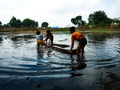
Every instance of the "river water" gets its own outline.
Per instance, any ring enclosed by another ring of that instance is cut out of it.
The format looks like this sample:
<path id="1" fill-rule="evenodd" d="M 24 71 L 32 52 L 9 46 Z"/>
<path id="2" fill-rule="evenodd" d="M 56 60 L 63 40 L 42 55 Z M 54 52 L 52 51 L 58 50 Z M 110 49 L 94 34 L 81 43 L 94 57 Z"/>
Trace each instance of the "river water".
<path id="1" fill-rule="evenodd" d="M 100 33 L 85 33 L 85 37 L 87 38 L 88 42 L 86 47 L 85 48 L 85 52 L 84 57 L 78 57 L 75 55 L 64 54 L 64 53 L 56 51 L 51 48 L 44 48 L 42 52 L 41 53 L 37 53 L 36 46 L 35 38 L 34 34 L 10 34 L 12 33 L 5 34 L 1 33 L 0 38 L 0 77 L 2 78 L 18 76 L 19 74 L 19 77 L 25 76 L 40 77 L 44 78 L 45 77 L 58 77 L 56 78 L 65 77 L 70 77 L 76 75 L 73 73 L 79 73 L 79 72 L 83 74 L 88 72 L 90 69 L 91 71 L 93 70 L 97 72 L 96 68 L 97 69 L 105 69 L 115 67 L 115 66 L 120 64 L 120 33 L 104 33 L 106 34 Z M 70 45 L 70 34 L 62 33 L 54 33 L 54 43 Z M 77 44 L 77 42 L 74 43 Z"/>
<path id="2" fill-rule="evenodd" d="M 119 79 L 120 75 L 119 73 L 120 67 L 120 32 L 96 33 L 84 33 L 85 37 L 86 37 L 88 42 L 85 48 L 85 50 L 84 57 L 80 55 L 81 56 L 66 54 L 60 51 L 56 51 L 55 49 L 48 47 L 50 48 L 39 48 L 42 50 L 38 52 L 36 48 L 36 43 L 35 34 L 23 33 L 25 34 L 18 34 L 7 32 L 9 33 L 0 33 L 0 89 L 3 90 L 39 90 L 37 89 L 44 90 L 90 90 L 88 89 L 95 90 L 110 90 L 104 88 L 111 88 L 115 90 L 114 88 L 119 88 L 116 90 L 120 90 L 120 83 Z M 53 33 L 54 35 L 54 43 L 57 44 L 67 45 L 69 47 L 64 47 L 56 46 L 57 47 L 67 50 L 71 49 L 69 48 L 71 42 L 69 33 L 65 33 L 61 32 L 63 33 Z M 77 46 L 77 42 L 75 42 L 75 44 L 74 48 L 78 47 Z"/>

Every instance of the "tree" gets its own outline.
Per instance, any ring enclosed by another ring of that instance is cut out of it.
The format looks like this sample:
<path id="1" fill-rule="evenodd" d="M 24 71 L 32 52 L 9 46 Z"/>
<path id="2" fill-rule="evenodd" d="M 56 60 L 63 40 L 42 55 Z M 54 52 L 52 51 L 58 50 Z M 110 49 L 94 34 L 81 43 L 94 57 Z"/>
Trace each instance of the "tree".
<path id="1" fill-rule="evenodd" d="M 35 21 L 28 18 L 24 19 L 22 23 L 23 27 L 38 27 L 38 22 Z"/>
<path id="2" fill-rule="evenodd" d="M 22 23 L 21 20 L 17 19 L 19 20 L 16 20 L 16 27 L 21 27 Z"/>
<path id="3" fill-rule="evenodd" d="M 79 27 L 82 26 L 82 16 L 78 16 L 76 17 L 77 23 Z"/>
<path id="4" fill-rule="evenodd" d="M 16 17 L 13 16 L 10 21 L 9 23 L 11 27 L 16 27 Z"/>
<path id="5" fill-rule="evenodd" d="M 113 21 L 114 23 L 114 20 L 110 18 L 108 18 L 108 26 L 110 26 Z"/>
<path id="6" fill-rule="evenodd" d="M 41 27 L 48 27 L 49 23 L 48 25 L 48 22 L 43 22 L 41 25 Z"/>
<path id="7" fill-rule="evenodd" d="M 114 24 L 115 22 L 119 27 L 120 25 L 120 16 L 119 18 L 115 18 L 114 20 Z"/>
<path id="8" fill-rule="evenodd" d="M 82 20 L 82 16 L 78 15 L 80 16 L 76 16 L 76 17 L 71 19 L 71 21 L 74 25 L 78 25 L 78 27 L 83 26 L 85 25 L 85 21 Z"/>
<path id="9" fill-rule="evenodd" d="M 10 21 L 9 23 L 10 27 L 17 27 L 17 28 L 21 27 L 21 20 L 17 19 L 15 19 L 17 18 L 13 16 Z"/>
<path id="10" fill-rule="evenodd" d="M 105 12 L 103 11 L 97 11 L 92 14 L 90 14 L 88 20 L 90 25 L 98 25 L 99 27 L 99 23 L 100 25 L 104 23 L 106 27 L 107 23 L 108 25 L 108 18 Z"/>
<path id="11" fill-rule="evenodd" d="M 71 21 L 74 25 L 77 25 L 77 21 L 76 18 L 72 18 Z"/>
<path id="12" fill-rule="evenodd" d="M 110 27 L 111 28 L 119 28 L 120 26 L 120 17 L 118 18 L 116 18 L 112 19 L 112 21 Z"/>

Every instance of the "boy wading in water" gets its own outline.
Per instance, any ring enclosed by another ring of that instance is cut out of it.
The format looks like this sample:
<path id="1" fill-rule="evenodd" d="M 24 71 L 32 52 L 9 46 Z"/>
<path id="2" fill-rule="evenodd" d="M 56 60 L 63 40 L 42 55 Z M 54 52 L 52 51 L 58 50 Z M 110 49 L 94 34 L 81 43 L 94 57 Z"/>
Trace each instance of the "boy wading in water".
<path id="1" fill-rule="evenodd" d="M 36 31 L 36 38 L 37 48 L 38 50 L 40 46 L 44 45 L 46 48 L 47 46 L 43 40 L 43 36 L 40 31 Z"/>
<path id="2" fill-rule="evenodd" d="M 69 28 L 71 35 L 71 45 L 70 54 L 72 54 L 72 50 L 74 46 L 74 42 L 76 41 L 80 42 L 79 43 L 77 47 L 76 52 L 77 56 L 81 51 L 82 56 L 84 53 L 84 47 L 86 46 L 87 42 L 86 38 L 84 37 L 82 33 L 78 32 L 75 31 L 75 27 L 70 27 L 70 30 Z"/>

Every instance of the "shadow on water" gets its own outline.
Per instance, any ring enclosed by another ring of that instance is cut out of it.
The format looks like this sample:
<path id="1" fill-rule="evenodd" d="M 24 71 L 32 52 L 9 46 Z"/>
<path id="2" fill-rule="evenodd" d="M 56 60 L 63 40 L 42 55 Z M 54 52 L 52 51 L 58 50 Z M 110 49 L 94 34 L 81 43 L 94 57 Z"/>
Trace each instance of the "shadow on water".
<path id="1" fill-rule="evenodd" d="M 73 55 L 69 56 L 71 57 L 71 64 L 70 69 L 71 67 L 71 71 L 80 70 L 84 69 L 86 67 L 85 58 L 84 56 L 76 55 L 76 62 L 78 63 L 74 63 L 75 58 L 74 60 Z M 71 77 L 80 76 L 84 74 L 80 73 L 72 72 L 71 75 Z"/>

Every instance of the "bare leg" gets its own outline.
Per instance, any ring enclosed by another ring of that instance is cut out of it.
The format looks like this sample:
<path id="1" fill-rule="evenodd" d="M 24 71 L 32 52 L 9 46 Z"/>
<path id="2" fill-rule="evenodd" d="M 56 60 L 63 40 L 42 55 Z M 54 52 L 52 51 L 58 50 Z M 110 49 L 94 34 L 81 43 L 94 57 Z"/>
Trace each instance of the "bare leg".
<path id="1" fill-rule="evenodd" d="M 39 48 L 39 44 L 37 44 L 37 51 Z"/>
<path id="2" fill-rule="evenodd" d="M 80 54 L 82 46 L 80 45 L 78 45 L 77 48 L 76 53 L 77 55 Z"/>
<path id="3" fill-rule="evenodd" d="M 80 52 L 84 53 L 84 47 L 83 45 L 81 49 L 82 51 Z"/>

